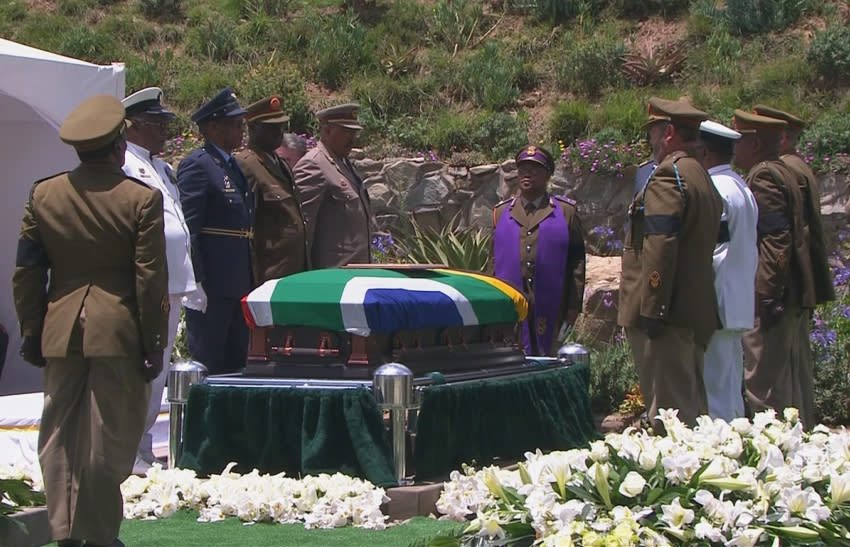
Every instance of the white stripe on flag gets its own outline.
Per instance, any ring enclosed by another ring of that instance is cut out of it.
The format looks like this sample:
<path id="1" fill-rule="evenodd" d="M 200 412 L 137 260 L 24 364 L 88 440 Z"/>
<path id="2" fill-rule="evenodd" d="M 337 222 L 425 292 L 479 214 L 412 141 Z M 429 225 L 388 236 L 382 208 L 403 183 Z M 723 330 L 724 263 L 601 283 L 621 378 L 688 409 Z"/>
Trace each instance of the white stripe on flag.
<path id="1" fill-rule="evenodd" d="M 278 281 L 277 279 L 267 281 L 252 291 L 247 297 L 246 302 L 253 317 L 255 324 L 259 327 L 273 326 L 273 319 L 271 307 L 271 298 Z"/>
<path id="2" fill-rule="evenodd" d="M 361 336 L 369 336 L 371 330 L 368 324 L 363 303 L 367 291 L 371 289 L 402 289 L 417 292 L 439 292 L 445 294 L 453 301 L 465 325 L 478 325 L 478 319 L 470 303 L 463 294 L 449 285 L 434 280 L 410 278 L 356 277 L 347 282 L 340 298 L 340 307 L 343 324 L 346 332 Z"/>

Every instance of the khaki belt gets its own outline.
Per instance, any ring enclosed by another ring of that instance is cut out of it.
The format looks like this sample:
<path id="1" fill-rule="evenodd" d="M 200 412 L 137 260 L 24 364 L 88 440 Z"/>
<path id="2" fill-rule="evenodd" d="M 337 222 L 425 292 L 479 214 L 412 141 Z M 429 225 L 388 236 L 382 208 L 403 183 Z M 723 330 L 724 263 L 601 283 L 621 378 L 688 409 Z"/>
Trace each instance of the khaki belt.
<path id="1" fill-rule="evenodd" d="M 253 228 L 245 229 L 234 229 L 226 228 L 204 227 L 200 230 L 202 234 L 217 236 L 232 237 L 243 238 L 251 240 L 254 238 Z"/>

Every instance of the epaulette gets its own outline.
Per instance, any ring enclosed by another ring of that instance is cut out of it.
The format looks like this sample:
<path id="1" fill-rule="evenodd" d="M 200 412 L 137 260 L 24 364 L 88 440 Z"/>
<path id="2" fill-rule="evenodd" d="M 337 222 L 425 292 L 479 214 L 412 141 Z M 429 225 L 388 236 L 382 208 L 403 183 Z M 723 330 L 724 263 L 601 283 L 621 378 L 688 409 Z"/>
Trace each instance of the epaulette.
<path id="1" fill-rule="evenodd" d="M 125 179 L 133 181 L 138 183 L 146 187 L 150 188 L 150 186 L 139 179 L 136 178 L 125 174 L 124 177 Z"/>
<path id="2" fill-rule="evenodd" d="M 567 196 L 551 196 L 558 200 L 566 203 L 575 207 L 577 204 L 576 200 Z"/>
<path id="3" fill-rule="evenodd" d="M 638 165 L 638 168 L 642 168 L 652 163 L 654 161 L 651 159 L 649 159 L 643 162 Z"/>
<path id="4" fill-rule="evenodd" d="M 32 184 L 28 198 L 28 201 L 31 201 L 32 197 L 37 186 L 38 185 L 43 182 L 57 177 L 68 173 L 68 171 L 63 171 L 37 180 Z"/>

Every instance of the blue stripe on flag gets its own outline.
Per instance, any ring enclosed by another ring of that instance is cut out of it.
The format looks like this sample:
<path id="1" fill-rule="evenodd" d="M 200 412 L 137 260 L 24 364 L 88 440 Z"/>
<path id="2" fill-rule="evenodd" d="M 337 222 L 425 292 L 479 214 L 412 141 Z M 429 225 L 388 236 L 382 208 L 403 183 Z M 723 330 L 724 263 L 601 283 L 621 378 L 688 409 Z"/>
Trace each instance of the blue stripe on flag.
<path id="1" fill-rule="evenodd" d="M 363 305 L 368 325 L 371 330 L 379 332 L 391 332 L 397 330 L 454 326 L 462 326 L 464 323 L 455 303 L 450 297 L 443 293 L 435 291 L 412 291 L 404 289 L 372 288 L 367 290 L 363 298 Z"/>

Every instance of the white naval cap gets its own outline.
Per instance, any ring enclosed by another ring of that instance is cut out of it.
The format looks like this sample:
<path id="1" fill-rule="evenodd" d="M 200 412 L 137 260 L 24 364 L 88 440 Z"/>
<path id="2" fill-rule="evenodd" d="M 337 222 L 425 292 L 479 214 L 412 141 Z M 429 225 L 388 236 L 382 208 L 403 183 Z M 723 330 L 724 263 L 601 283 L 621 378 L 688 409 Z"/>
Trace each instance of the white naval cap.
<path id="1" fill-rule="evenodd" d="M 700 123 L 700 131 L 709 135 L 731 140 L 737 140 L 741 138 L 741 133 L 722 124 L 709 120 L 705 120 Z"/>

